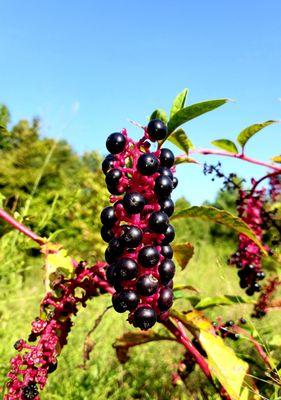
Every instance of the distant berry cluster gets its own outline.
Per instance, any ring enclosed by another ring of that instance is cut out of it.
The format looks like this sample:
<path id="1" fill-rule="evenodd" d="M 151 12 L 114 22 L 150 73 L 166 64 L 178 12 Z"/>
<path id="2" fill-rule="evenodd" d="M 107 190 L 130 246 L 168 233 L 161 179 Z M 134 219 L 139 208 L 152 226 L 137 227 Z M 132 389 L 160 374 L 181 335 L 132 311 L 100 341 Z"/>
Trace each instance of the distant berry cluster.
<path id="1" fill-rule="evenodd" d="M 270 303 L 279 285 L 281 285 L 281 281 L 276 277 L 276 278 L 269 279 L 266 285 L 264 285 L 262 293 L 261 293 L 257 302 L 254 307 L 254 311 L 252 315 L 252 317 L 257 318 L 261 318 L 267 314 Z"/>
<path id="2" fill-rule="evenodd" d="M 246 293 L 251 296 L 256 292 L 260 291 L 261 287 L 258 281 L 264 279 L 265 275 L 262 270 L 261 259 L 261 250 L 253 241 L 243 234 L 239 234 L 239 239 L 238 250 L 230 257 L 230 264 L 235 265 L 239 269 L 238 274 L 240 281 L 240 287 L 246 289 Z M 246 223 L 247 223 L 254 232 L 257 238 L 262 241 L 263 231 L 263 209 L 265 201 L 265 189 L 261 190 L 256 190 L 250 194 L 243 190 L 239 190 L 239 199 L 237 202 L 237 208 L 239 217 Z"/>
<path id="3" fill-rule="evenodd" d="M 166 315 L 173 302 L 172 280 L 175 272 L 175 266 L 172 260 L 173 252 L 170 243 L 174 240 L 175 234 L 174 229 L 169 222 L 169 217 L 173 214 L 174 206 L 170 196 L 178 182 L 174 175 L 174 155 L 169 149 L 164 148 L 151 151 L 151 142 L 163 140 L 167 134 L 167 127 L 158 118 L 150 121 L 148 125 L 144 130 L 144 135 L 137 143 L 129 138 L 125 129 L 121 132 L 111 134 L 107 140 L 106 145 L 109 152 L 102 164 L 105 179 L 113 205 L 105 208 L 101 214 L 102 227 L 101 232 L 102 238 L 109 243 L 104 255 L 108 265 L 106 274 L 109 283 L 114 286 L 116 292 L 113 296 L 112 301 L 114 309 L 121 313 L 129 311 L 129 322 L 143 330 L 151 328 L 155 323 Z"/>
<path id="4" fill-rule="evenodd" d="M 77 313 L 79 304 L 86 307 L 86 301 L 90 298 L 99 294 L 99 288 L 106 289 L 108 283 L 103 279 L 105 278 L 103 269 L 104 263 L 101 263 L 93 267 L 87 267 L 85 263 L 81 262 L 75 267 L 75 275 L 73 279 L 66 279 L 60 275 L 52 284 L 53 292 L 48 292 L 41 304 L 41 317 L 36 318 L 32 323 L 31 333 L 27 342 L 22 339 L 18 340 L 13 347 L 21 354 L 16 355 L 11 361 L 11 369 L 8 375 L 9 380 L 7 384 L 8 393 L 4 396 L 4 400 L 39 400 L 39 389 L 43 389 L 47 382 L 48 375 L 56 370 L 57 366 L 57 358 L 61 349 L 67 342 L 67 336 L 71 329 L 72 325 L 71 317 Z M 75 293 L 75 288 L 83 288 L 83 294 L 79 298 Z"/>

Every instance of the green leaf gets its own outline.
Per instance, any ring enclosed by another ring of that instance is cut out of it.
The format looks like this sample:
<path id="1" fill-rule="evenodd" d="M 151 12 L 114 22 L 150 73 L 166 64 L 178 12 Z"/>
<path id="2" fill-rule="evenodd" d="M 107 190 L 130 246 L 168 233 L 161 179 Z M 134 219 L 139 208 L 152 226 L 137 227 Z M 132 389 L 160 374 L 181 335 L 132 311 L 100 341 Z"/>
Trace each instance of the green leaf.
<path id="1" fill-rule="evenodd" d="M 188 154 L 190 148 L 194 148 L 193 144 L 187 136 L 184 130 L 180 128 L 171 135 L 168 138 L 168 140 L 182 150 L 187 154 Z"/>
<path id="2" fill-rule="evenodd" d="M 200 343 L 207 355 L 207 360 L 209 368 L 213 377 L 217 378 L 218 380 L 225 389 L 232 400 L 240 400 L 240 394 L 249 366 L 246 362 L 240 359 L 231 348 L 226 345 L 220 336 L 217 336 L 211 323 L 204 315 L 197 311 L 192 311 L 186 314 L 183 314 L 173 309 L 171 311 L 171 315 L 177 318 L 193 332 L 197 337 Z"/>
<path id="3" fill-rule="evenodd" d="M 199 164 L 198 161 L 190 157 L 186 156 L 180 156 L 175 158 L 175 162 L 174 165 L 179 165 L 185 163 L 190 163 Z"/>
<path id="4" fill-rule="evenodd" d="M 180 266 L 182 270 L 185 269 L 185 268 L 192 257 L 194 253 L 194 246 L 190 243 L 182 243 L 180 244 L 176 244 L 173 246 L 174 256 L 177 262 Z"/>
<path id="5" fill-rule="evenodd" d="M 272 158 L 272 162 L 273 161 L 277 163 L 281 163 L 281 155 L 277 156 L 276 156 Z"/>
<path id="6" fill-rule="evenodd" d="M 186 99 L 188 93 L 188 89 L 186 88 L 176 96 L 173 102 L 170 112 L 170 118 L 180 110 L 184 107 Z"/>
<path id="7" fill-rule="evenodd" d="M 230 140 L 226 139 L 220 139 L 218 140 L 212 141 L 211 143 L 215 146 L 222 149 L 232 153 L 238 154 L 238 150 L 235 143 Z"/>
<path id="8" fill-rule="evenodd" d="M 155 119 L 159 119 L 166 124 L 167 124 L 167 116 L 165 111 L 161 109 L 157 109 L 151 114 L 150 119 L 150 120 Z"/>
<path id="9" fill-rule="evenodd" d="M 245 297 L 239 296 L 232 296 L 224 295 L 226 296 L 207 297 L 200 300 L 195 306 L 196 310 L 201 310 L 221 305 L 225 305 L 244 304 L 255 304 L 255 301 L 251 299 Z"/>
<path id="10" fill-rule="evenodd" d="M 177 128 L 181 125 L 203 114 L 213 110 L 218 107 L 224 104 L 229 100 L 226 99 L 219 99 L 215 100 L 211 100 L 193 104 L 193 105 L 183 108 L 174 114 L 170 119 L 168 123 L 168 133 L 170 134 Z"/>
<path id="11" fill-rule="evenodd" d="M 248 141 L 248 140 L 258 132 L 264 128 L 274 123 L 277 123 L 278 121 L 273 120 L 269 120 L 262 123 L 254 124 L 248 127 L 241 131 L 239 135 L 237 136 L 237 140 L 243 148 Z"/>
<path id="12" fill-rule="evenodd" d="M 254 243 L 258 245 L 264 254 L 268 254 L 267 253 L 262 244 L 255 234 L 247 224 L 238 217 L 233 215 L 229 212 L 225 210 L 218 209 L 214 207 L 210 206 L 193 206 L 186 209 L 181 210 L 175 213 L 171 219 L 190 218 L 200 218 L 200 219 L 218 223 L 226 226 L 246 236 L 251 239 Z"/>

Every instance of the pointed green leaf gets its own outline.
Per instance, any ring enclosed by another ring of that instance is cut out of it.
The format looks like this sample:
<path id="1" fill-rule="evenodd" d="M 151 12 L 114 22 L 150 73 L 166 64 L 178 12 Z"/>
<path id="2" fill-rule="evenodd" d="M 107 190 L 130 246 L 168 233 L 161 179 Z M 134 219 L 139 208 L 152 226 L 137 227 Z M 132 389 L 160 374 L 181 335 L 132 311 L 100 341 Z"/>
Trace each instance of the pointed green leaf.
<path id="1" fill-rule="evenodd" d="M 150 119 L 150 120 L 155 119 L 159 119 L 165 123 L 166 125 L 167 123 L 167 116 L 165 111 L 161 109 L 157 109 L 151 114 Z"/>
<path id="2" fill-rule="evenodd" d="M 177 262 L 180 266 L 182 270 L 185 269 L 185 268 L 192 257 L 194 253 L 194 246 L 190 243 L 182 243 L 180 244 L 176 244 L 173 246 L 174 256 Z"/>
<path id="3" fill-rule="evenodd" d="M 262 123 L 254 124 L 248 127 L 241 131 L 239 135 L 237 136 L 237 140 L 243 148 L 248 141 L 248 140 L 258 132 L 264 128 L 274 123 L 277 123 L 278 121 L 273 120 L 269 120 Z"/>
<path id="4" fill-rule="evenodd" d="M 188 89 L 186 88 L 176 96 L 173 102 L 170 112 L 170 118 L 176 113 L 184 107 L 186 99 L 188 93 Z"/>
<path id="5" fill-rule="evenodd" d="M 197 160 L 194 159 L 184 155 L 185 156 L 180 156 L 175 158 L 175 162 L 174 165 L 177 165 L 185 163 L 192 163 L 199 164 Z"/>
<path id="6" fill-rule="evenodd" d="M 218 140 L 212 141 L 211 143 L 215 146 L 222 149 L 232 153 L 238 154 L 238 150 L 235 143 L 230 140 L 226 139 L 220 139 Z"/>
<path id="7" fill-rule="evenodd" d="M 196 310 L 201 310 L 221 305 L 225 305 L 244 304 L 255 304 L 255 301 L 251 299 L 245 297 L 239 296 L 232 296 L 224 295 L 226 296 L 206 297 L 204 298 L 199 301 L 195 306 Z"/>
<path id="8" fill-rule="evenodd" d="M 281 155 L 277 156 L 276 156 L 272 158 L 272 162 L 273 161 L 277 163 L 281 163 Z"/>
<path id="9" fill-rule="evenodd" d="M 254 243 L 258 245 L 264 254 L 268 254 L 267 253 L 262 244 L 255 234 L 251 229 L 243 220 L 238 217 L 233 215 L 229 212 L 225 210 L 218 209 L 214 207 L 210 206 L 193 206 L 186 209 L 181 210 L 175 213 L 171 219 L 188 218 L 199 218 L 203 220 L 206 220 L 224 225 L 246 236 L 251 239 Z"/>
<path id="10" fill-rule="evenodd" d="M 193 144 L 187 136 L 184 130 L 180 128 L 171 135 L 168 138 L 168 140 L 182 150 L 187 154 L 188 154 L 190 148 L 194 148 Z"/>
<path id="11" fill-rule="evenodd" d="M 224 104 L 229 100 L 226 99 L 220 99 L 216 100 L 211 100 L 193 104 L 193 105 L 183 108 L 174 114 L 170 119 L 168 123 L 168 133 L 171 134 L 177 128 L 181 125 L 203 114 L 213 110 L 218 107 Z"/>

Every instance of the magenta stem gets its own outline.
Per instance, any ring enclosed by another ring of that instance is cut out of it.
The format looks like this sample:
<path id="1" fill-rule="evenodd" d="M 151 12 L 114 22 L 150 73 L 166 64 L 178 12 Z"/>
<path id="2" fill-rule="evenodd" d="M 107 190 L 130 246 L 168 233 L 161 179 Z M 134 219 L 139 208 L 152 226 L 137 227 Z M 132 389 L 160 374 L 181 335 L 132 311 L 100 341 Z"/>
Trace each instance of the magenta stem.
<path id="1" fill-rule="evenodd" d="M 196 361 L 196 362 L 202 370 L 210 382 L 214 385 L 214 384 L 209 368 L 208 364 L 205 359 L 192 344 L 190 340 L 187 336 L 184 328 L 180 321 L 179 321 L 174 318 L 172 319 L 174 320 L 169 319 L 169 320 L 163 322 L 163 324 L 176 338 L 178 342 L 182 344 L 190 355 L 192 355 Z M 174 321 L 176 322 L 176 325 L 175 325 L 173 321 Z"/>
<path id="2" fill-rule="evenodd" d="M 0 207 L 0 218 L 2 219 L 19 231 L 30 238 L 41 246 L 42 245 L 46 243 L 46 240 L 39 236 L 24 225 L 16 220 L 2 209 Z"/>
<path id="3" fill-rule="evenodd" d="M 252 343 L 256 349 L 262 359 L 267 366 L 269 366 L 270 369 L 272 369 L 272 366 L 269 358 L 263 348 L 247 331 L 242 328 L 238 326 L 236 327 L 236 331 L 242 335 L 247 337 Z"/>
<path id="4" fill-rule="evenodd" d="M 279 167 L 270 163 L 265 162 L 257 160 L 253 158 L 249 157 L 242 153 L 237 154 L 226 151 L 221 151 L 210 149 L 191 149 L 190 154 L 212 155 L 215 155 L 229 157 L 238 159 L 258 165 L 262 166 L 281 172 L 281 167 Z M 176 157 L 179 159 L 183 157 L 186 157 L 186 154 Z"/>

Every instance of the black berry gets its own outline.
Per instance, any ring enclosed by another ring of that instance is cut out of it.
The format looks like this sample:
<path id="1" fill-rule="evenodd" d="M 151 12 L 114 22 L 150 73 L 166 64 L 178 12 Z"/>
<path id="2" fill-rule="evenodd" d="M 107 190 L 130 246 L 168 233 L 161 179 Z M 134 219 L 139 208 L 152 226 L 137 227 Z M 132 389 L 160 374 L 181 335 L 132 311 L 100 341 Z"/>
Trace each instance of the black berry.
<path id="1" fill-rule="evenodd" d="M 117 312 L 122 313 L 128 310 L 132 310 L 136 308 L 138 304 L 139 300 L 139 298 L 136 292 L 131 290 L 125 290 L 118 293 L 115 293 L 112 298 L 112 303 L 114 308 Z"/>
<path id="2" fill-rule="evenodd" d="M 167 176 L 163 175 L 161 175 L 156 178 L 155 183 L 154 189 L 156 194 L 159 196 L 164 197 L 168 197 L 171 193 L 173 189 L 173 183 L 171 179 Z"/>
<path id="3" fill-rule="evenodd" d="M 164 148 L 161 149 L 160 158 L 160 165 L 165 167 L 170 168 L 173 166 L 175 160 L 173 152 L 170 149 Z"/>
<path id="4" fill-rule="evenodd" d="M 117 220 L 114 209 L 112 206 L 107 206 L 109 207 L 105 207 L 101 213 L 101 216 L 100 216 L 102 224 L 107 227 L 112 227 Z"/>
<path id="5" fill-rule="evenodd" d="M 169 245 L 163 245 L 161 248 L 161 253 L 165 258 L 172 259 L 173 255 L 173 250 L 171 246 Z"/>
<path id="6" fill-rule="evenodd" d="M 166 167 L 160 166 L 157 171 L 160 175 L 166 176 L 170 178 L 172 181 L 173 179 L 173 175 L 170 169 Z"/>
<path id="7" fill-rule="evenodd" d="M 158 301 L 158 306 L 161 311 L 166 311 L 172 306 L 173 302 L 173 292 L 171 288 L 166 287 L 161 289 Z"/>
<path id="8" fill-rule="evenodd" d="M 138 293 L 142 296 L 150 296 L 157 292 L 158 286 L 158 281 L 153 275 L 149 274 L 150 275 L 144 275 L 139 278 L 137 282 L 137 289 Z"/>
<path id="9" fill-rule="evenodd" d="M 22 389 L 23 397 L 24 400 L 33 400 L 39 393 L 36 383 L 32 382 L 30 383 Z"/>
<path id="10" fill-rule="evenodd" d="M 122 176 L 122 173 L 120 169 L 114 168 L 116 169 L 111 169 L 106 175 L 106 184 L 110 187 L 115 187 L 118 185 L 119 181 Z"/>
<path id="11" fill-rule="evenodd" d="M 146 246 L 141 249 L 138 255 L 138 260 L 140 264 L 144 267 L 148 267 L 149 268 L 155 266 L 159 261 L 159 257 L 160 259 L 159 253 L 156 247 L 148 246 Z"/>
<path id="12" fill-rule="evenodd" d="M 146 306 L 142 306 L 137 309 L 134 314 L 134 326 L 138 327 L 142 330 L 147 330 L 151 328 L 156 322 L 156 316 L 155 311 L 151 308 Z"/>
<path id="13" fill-rule="evenodd" d="M 116 264 L 116 274 L 119 280 L 130 280 L 136 278 L 138 272 L 138 268 L 137 264 L 133 259 L 129 258 L 121 258 Z"/>
<path id="14" fill-rule="evenodd" d="M 154 154 L 148 153 L 140 156 L 137 163 L 137 168 L 139 172 L 143 175 L 148 176 L 152 175 L 157 171 L 159 164 L 159 162 L 157 158 Z"/>
<path id="15" fill-rule="evenodd" d="M 167 214 L 163 212 L 159 211 L 161 212 L 153 212 L 150 217 L 149 220 L 149 226 L 154 232 L 161 233 L 165 233 L 168 227 L 169 220 Z"/>
<path id="16" fill-rule="evenodd" d="M 173 241 L 175 237 L 175 231 L 172 225 L 169 224 L 165 233 L 165 237 L 162 242 L 163 245 L 166 245 Z"/>
<path id="17" fill-rule="evenodd" d="M 167 133 L 167 126 L 159 119 L 152 119 L 148 124 L 147 128 L 147 132 L 151 141 L 163 140 L 166 137 Z"/>
<path id="18" fill-rule="evenodd" d="M 113 133 L 108 137 L 106 142 L 106 146 L 109 152 L 113 154 L 117 154 L 123 151 L 126 145 L 126 140 L 125 136 L 121 133 L 117 132 L 118 133 Z"/>
<path id="19" fill-rule="evenodd" d="M 125 209 L 128 214 L 134 214 L 141 213 L 144 207 L 145 203 L 145 198 L 140 193 L 136 192 L 129 192 L 131 193 L 126 193 L 123 199 L 123 205 Z"/>
<path id="20" fill-rule="evenodd" d="M 106 156 L 102 163 L 102 170 L 105 175 L 112 167 L 113 169 L 115 158 L 112 154 L 110 154 Z"/>
<path id="21" fill-rule="evenodd" d="M 173 214 L 174 210 L 174 204 L 171 198 L 164 198 L 159 200 L 159 204 L 161 208 L 161 211 L 165 212 L 169 217 Z"/>
<path id="22" fill-rule="evenodd" d="M 120 237 L 120 240 L 124 247 L 133 248 L 139 246 L 142 241 L 142 231 L 138 228 L 134 226 L 130 226 L 126 225 L 122 227 L 122 233 Z"/>
<path id="23" fill-rule="evenodd" d="M 102 239 L 106 242 L 109 242 L 114 237 L 113 233 L 111 229 L 105 226 L 102 226 L 101 231 L 101 235 Z"/>
<path id="24" fill-rule="evenodd" d="M 165 259 L 160 265 L 158 270 L 159 270 L 160 279 L 163 284 L 167 284 L 173 278 L 175 274 L 175 266 L 174 262 L 170 259 Z"/>

